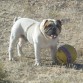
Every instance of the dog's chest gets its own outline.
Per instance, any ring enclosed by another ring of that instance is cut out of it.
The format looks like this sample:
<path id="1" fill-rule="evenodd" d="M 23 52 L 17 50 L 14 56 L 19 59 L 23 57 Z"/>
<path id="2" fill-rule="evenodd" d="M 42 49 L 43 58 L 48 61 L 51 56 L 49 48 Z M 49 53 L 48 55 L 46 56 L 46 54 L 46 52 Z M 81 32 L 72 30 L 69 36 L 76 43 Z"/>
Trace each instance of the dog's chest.
<path id="1" fill-rule="evenodd" d="M 57 38 L 53 40 L 41 40 L 40 43 L 40 47 L 43 48 L 47 48 L 53 46 L 57 46 L 58 39 Z"/>

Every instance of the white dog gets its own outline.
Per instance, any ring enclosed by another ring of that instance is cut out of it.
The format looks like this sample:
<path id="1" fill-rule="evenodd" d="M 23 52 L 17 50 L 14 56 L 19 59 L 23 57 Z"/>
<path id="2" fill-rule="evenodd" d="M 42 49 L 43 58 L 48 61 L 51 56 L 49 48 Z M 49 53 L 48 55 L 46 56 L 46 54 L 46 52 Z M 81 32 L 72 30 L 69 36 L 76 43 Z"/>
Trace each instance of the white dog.
<path id="1" fill-rule="evenodd" d="M 46 48 L 50 47 L 51 51 L 51 53 L 52 59 L 54 64 L 55 62 L 55 54 L 57 47 L 58 36 L 61 31 L 61 21 L 59 20 L 49 19 L 45 19 L 41 22 L 38 22 L 34 20 L 27 18 L 16 18 L 14 19 L 15 21 L 11 30 L 10 40 L 9 47 L 9 60 L 13 60 L 13 49 L 16 44 L 16 41 L 19 40 L 18 44 L 17 45 L 18 55 L 21 56 L 22 54 L 22 49 L 23 41 L 26 40 L 30 42 L 30 43 L 34 45 L 35 57 L 35 65 L 39 65 L 41 64 L 40 51 L 41 48 Z"/>

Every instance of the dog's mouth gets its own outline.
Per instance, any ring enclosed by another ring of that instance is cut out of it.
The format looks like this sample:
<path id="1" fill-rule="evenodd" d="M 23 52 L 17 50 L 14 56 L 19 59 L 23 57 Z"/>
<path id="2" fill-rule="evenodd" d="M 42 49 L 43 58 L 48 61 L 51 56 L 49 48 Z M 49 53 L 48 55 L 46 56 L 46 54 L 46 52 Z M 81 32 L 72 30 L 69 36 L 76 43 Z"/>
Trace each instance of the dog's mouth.
<path id="1" fill-rule="evenodd" d="M 57 36 L 55 35 L 51 35 L 52 40 L 53 39 L 57 38 Z"/>
<path id="2" fill-rule="evenodd" d="M 46 33 L 47 36 L 51 39 L 56 39 L 58 35 L 56 34 Z"/>
<path id="3" fill-rule="evenodd" d="M 55 35 L 54 35 L 47 36 L 51 39 L 56 39 L 58 37 Z"/>
<path id="4" fill-rule="evenodd" d="M 59 35 L 55 32 L 57 31 L 50 30 L 48 31 L 46 31 L 45 33 L 50 39 L 54 39 Z"/>

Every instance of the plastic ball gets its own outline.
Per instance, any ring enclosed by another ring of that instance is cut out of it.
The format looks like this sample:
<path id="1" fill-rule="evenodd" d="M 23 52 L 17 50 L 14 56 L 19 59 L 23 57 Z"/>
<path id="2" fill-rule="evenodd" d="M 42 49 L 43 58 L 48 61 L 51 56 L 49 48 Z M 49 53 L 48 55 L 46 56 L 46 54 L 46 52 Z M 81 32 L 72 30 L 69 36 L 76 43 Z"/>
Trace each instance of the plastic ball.
<path id="1" fill-rule="evenodd" d="M 77 56 L 77 54 L 76 50 L 73 46 L 66 44 L 68 45 L 63 45 L 58 48 L 56 55 L 56 57 L 59 63 L 63 64 L 67 64 L 72 63 L 76 60 Z"/>

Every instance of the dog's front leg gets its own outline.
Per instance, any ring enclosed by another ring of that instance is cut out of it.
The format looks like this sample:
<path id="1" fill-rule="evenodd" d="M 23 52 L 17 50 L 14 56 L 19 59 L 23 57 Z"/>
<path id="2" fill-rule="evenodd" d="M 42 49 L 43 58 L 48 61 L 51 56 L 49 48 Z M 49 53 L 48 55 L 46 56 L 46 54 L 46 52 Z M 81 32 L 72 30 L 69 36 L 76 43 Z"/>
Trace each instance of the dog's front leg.
<path id="1" fill-rule="evenodd" d="M 56 54 L 57 48 L 57 46 L 52 46 L 50 47 L 51 51 L 52 62 L 53 66 L 55 64 L 57 64 Z"/>
<path id="2" fill-rule="evenodd" d="M 34 44 L 35 57 L 35 65 L 37 65 L 37 66 L 41 64 L 40 53 L 40 46 L 39 48 L 38 44 Z"/>

